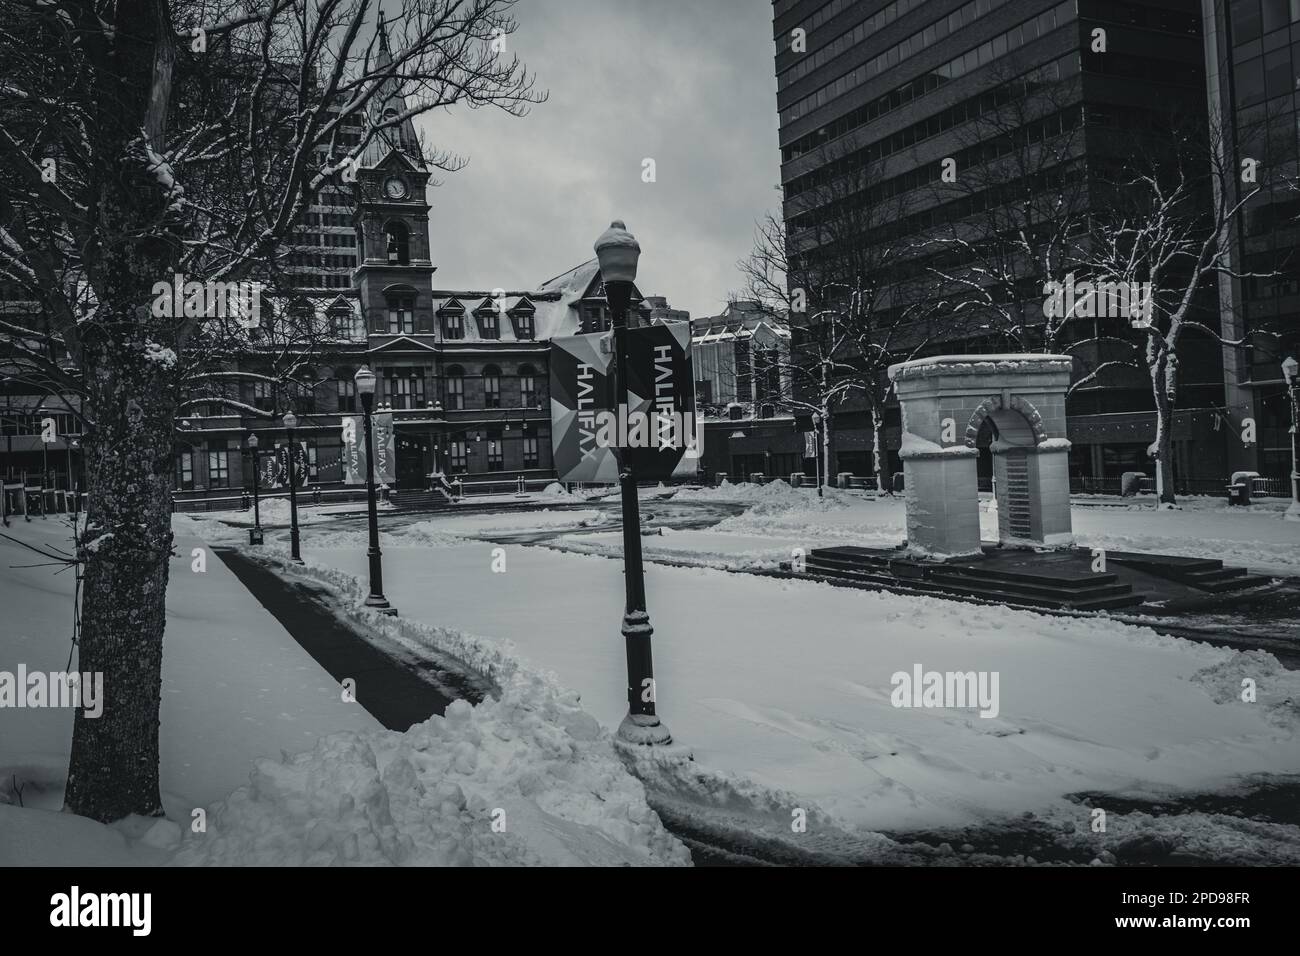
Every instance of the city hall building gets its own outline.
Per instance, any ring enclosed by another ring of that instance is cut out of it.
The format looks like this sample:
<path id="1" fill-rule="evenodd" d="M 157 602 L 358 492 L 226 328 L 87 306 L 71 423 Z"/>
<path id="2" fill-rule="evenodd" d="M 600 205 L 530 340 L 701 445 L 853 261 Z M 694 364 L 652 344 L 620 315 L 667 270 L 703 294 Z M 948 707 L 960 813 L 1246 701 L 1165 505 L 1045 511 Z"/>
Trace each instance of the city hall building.
<path id="1" fill-rule="evenodd" d="M 611 316 L 595 258 L 528 289 L 442 288 L 435 280 L 426 196 L 430 175 L 410 119 L 378 138 L 363 152 L 351 190 L 335 185 L 322 189 L 296 235 L 303 248 L 289 256 L 296 294 L 263 308 L 265 322 L 290 309 L 319 331 L 295 376 L 301 384 L 282 386 L 265 380 L 229 384 L 223 397 L 272 415 L 236 414 L 227 403 L 210 401 L 211 392 L 187 402 L 177 427 L 176 484 L 178 507 L 229 507 L 228 499 L 251 487 L 253 466 L 246 438 L 256 432 L 262 456 L 288 441 L 280 416 L 291 408 L 299 420 L 294 439 L 306 447 L 308 488 L 342 489 L 342 419 L 361 412 L 353 378 L 359 367 L 369 366 L 377 376 L 375 412 L 392 412 L 396 439 L 395 488 L 398 499 L 430 488 L 437 473 L 468 482 L 502 481 L 502 491 L 519 479 L 553 479 L 548 357 L 551 338 L 608 330 Z M 632 325 L 680 318 L 662 297 L 645 298 L 634 290 Z M 402 107 L 396 85 L 373 106 L 377 122 Z M 255 352 L 238 362 L 239 371 L 259 371 Z M 382 34 L 380 57 L 389 55 Z"/>

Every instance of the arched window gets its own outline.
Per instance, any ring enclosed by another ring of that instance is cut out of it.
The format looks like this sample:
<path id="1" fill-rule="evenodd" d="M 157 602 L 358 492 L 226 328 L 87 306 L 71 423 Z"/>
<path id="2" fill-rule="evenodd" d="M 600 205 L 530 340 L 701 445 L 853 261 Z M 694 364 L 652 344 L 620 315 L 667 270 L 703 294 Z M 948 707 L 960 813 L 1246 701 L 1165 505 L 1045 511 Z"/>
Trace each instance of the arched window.
<path id="1" fill-rule="evenodd" d="M 518 371 L 520 394 L 520 403 L 523 408 L 530 408 L 536 406 L 539 400 L 536 390 L 536 375 L 533 365 L 525 364 L 520 366 Z"/>
<path id="2" fill-rule="evenodd" d="M 387 257 L 388 263 L 392 265 L 409 265 L 409 238 L 406 225 L 399 221 L 392 221 L 385 226 Z"/>
<path id="3" fill-rule="evenodd" d="M 444 387 L 445 397 L 444 404 L 447 410 L 458 410 L 464 408 L 464 369 L 458 365 L 453 365 L 445 368 L 444 379 Z"/>
<path id="4" fill-rule="evenodd" d="M 501 372 L 498 366 L 492 365 L 484 366 L 482 374 L 484 393 L 484 408 L 501 408 L 500 382 Z"/>

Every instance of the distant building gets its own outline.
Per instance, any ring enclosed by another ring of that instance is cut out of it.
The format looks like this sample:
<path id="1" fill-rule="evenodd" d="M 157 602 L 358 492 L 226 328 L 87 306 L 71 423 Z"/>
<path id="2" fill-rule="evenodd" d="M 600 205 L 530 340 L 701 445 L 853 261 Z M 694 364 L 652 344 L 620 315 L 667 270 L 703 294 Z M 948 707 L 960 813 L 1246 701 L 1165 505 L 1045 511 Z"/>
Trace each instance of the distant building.
<path id="1" fill-rule="evenodd" d="M 658 324 L 666 322 L 690 322 L 690 311 L 674 309 L 669 306 L 665 297 L 661 296 L 647 296 L 641 303 L 642 312 L 649 310 L 648 320 L 650 324 Z"/>
<path id="2" fill-rule="evenodd" d="M 1226 401 L 1234 422 L 1252 417 L 1257 427 L 1256 443 L 1228 442 L 1230 469 L 1254 471 L 1288 485 L 1291 466 L 1291 413 L 1280 361 L 1300 353 L 1300 194 L 1292 188 L 1266 188 L 1248 201 L 1233 236 L 1233 269 L 1239 276 L 1221 278 L 1224 338 L 1249 340 L 1250 349 L 1224 349 Z M 1281 0 L 1203 0 L 1210 108 L 1224 116 L 1228 129 L 1226 165 L 1239 170 L 1246 159 L 1256 159 L 1261 170 L 1294 170 L 1300 146 L 1300 115 L 1295 94 L 1300 88 L 1300 2 Z M 1229 201 L 1239 202 L 1243 185 L 1238 177 L 1228 177 L 1228 187 L 1238 192 Z"/>
<path id="3" fill-rule="evenodd" d="M 737 479 L 757 473 L 787 476 L 803 469 L 804 437 L 795 431 L 795 420 L 788 404 L 790 396 L 790 333 L 784 318 L 751 300 L 732 301 L 720 315 L 698 318 L 692 321 L 692 343 L 697 407 L 704 421 L 704 447 L 701 466 L 711 474 L 725 473 Z"/>
<path id="4" fill-rule="evenodd" d="M 1066 180 L 1125 152 L 1127 132 L 1180 115 L 1205 119 L 1205 65 L 1199 4 L 1160 0 L 774 0 L 773 23 L 785 222 L 792 238 L 816 234 L 818 188 L 848 168 L 872 169 L 871 194 L 908 200 L 908 214 L 884 230 L 899 239 L 928 235 L 943 224 L 972 217 L 1015 183 L 949 199 L 935 187 L 948 157 L 964 170 L 1002 152 L 998 125 L 983 120 L 1017 90 L 1050 85 L 1070 95 L 1034 106 L 1045 113 L 1019 128 L 1027 135 L 1069 144 L 1064 162 L 1041 173 Z M 1070 472 L 1077 490 L 1116 487 L 1124 471 L 1154 471 L 1146 449 L 1156 434 L 1149 380 L 1140 367 L 1122 380 L 1080 389 L 1069 397 Z M 1229 469 L 1223 421 L 1239 421 L 1239 410 L 1225 409 L 1223 361 L 1217 342 L 1207 335 L 1186 337 L 1180 349 L 1181 389 L 1173 426 L 1175 484 L 1180 490 L 1219 491 Z M 856 398 L 836 410 L 832 432 L 832 469 L 869 475 L 872 458 L 871 415 L 864 401 Z M 955 322 L 926 336 L 925 354 L 1009 351 L 1005 337 Z M 1281 58 L 1294 55 L 1294 37 L 1283 42 L 1280 11 L 1296 9 L 1282 0 L 1232 2 L 1253 23 L 1262 8 L 1272 12 L 1274 45 L 1238 51 L 1263 60 L 1285 86 Z M 1096 343 L 1071 348 L 1079 378 L 1109 359 L 1103 343 L 1110 338 L 1135 339 L 1122 322 L 1114 331 L 1092 320 L 1072 332 L 1072 341 Z M 900 430 L 896 405 L 886 414 L 883 455 L 888 471 L 897 471 Z M 1093 52 L 1089 40 L 1098 28 L 1109 37 L 1106 52 Z M 805 36 L 802 50 L 791 42 L 796 28 Z M 1206 0 L 1219 9 L 1226 0 Z"/>

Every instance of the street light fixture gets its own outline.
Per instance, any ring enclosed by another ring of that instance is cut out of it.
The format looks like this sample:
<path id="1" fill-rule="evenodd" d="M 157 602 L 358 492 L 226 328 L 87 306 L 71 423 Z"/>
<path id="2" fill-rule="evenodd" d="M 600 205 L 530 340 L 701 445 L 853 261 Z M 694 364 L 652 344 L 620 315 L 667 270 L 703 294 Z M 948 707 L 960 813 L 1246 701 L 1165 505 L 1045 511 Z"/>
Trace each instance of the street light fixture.
<path id="1" fill-rule="evenodd" d="M 623 743 L 639 745 L 666 745 L 672 743 L 672 735 L 656 714 L 651 641 L 653 631 L 646 606 L 639 509 L 638 490 L 631 458 L 625 450 L 619 454 L 625 572 L 625 611 L 621 628 L 626 648 L 628 713 L 618 728 L 617 736 Z M 621 221 L 615 220 L 597 240 L 594 246 L 611 314 L 614 344 L 613 377 L 616 406 L 625 405 L 627 398 L 627 339 L 628 311 L 640 253 L 640 246 Z"/>
<path id="2" fill-rule="evenodd" d="M 291 520 L 290 538 L 291 546 L 291 557 L 294 562 L 301 564 L 299 531 L 296 495 L 296 463 L 294 459 L 295 431 L 299 421 L 293 411 L 289 409 L 283 417 L 282 421 L 287 433 L 288 448 L 287 453 L 287 466 L 290 490 Z"/>
<path id="3" fill-rule="evenodd" d="M 253 501 L 255 520 L 254 526 L 249 532 L 249 545 L 263 545 L 264 537 L 260 523 L 259 480 L 260 463 L 258 451 L 259 439 L 255 433 L 250 433 L 247 442 L 253 466 Z"/>
<path id="4" fill-rule="evenodd" d="M 382 578 L 382 561 L 378 535 L 376 490 L 374 478 L 374 458 L 372 430 L 372 415 L 376 383 L 376 375 L 367 367 L 361 367 L 355 374 L 356 391 L 361 400 L 364 416 L 364 435 L 366 455 L 366 478 L 368 509 L 368 526 L 369 544 L 368 551 L 370 592 L 365 601 L 366 605 L 377 609 L 386 614 L 397 614 L 396 609 L 391 606 L 383 593 Z"/>
<path id="5" fill-rule="evenodd" d="M 1300 364 L 1294 356 L 1288 356 L 1281 364 L 1288 391 L 1292 420 L 1290 432 L 1291 436 L 1292 464 L 1291 474 L 1292 482 L 1292 501 L 1284 515 L 1287 520 L 1300 521 L 1300 399 L 1297 394 L 1300 384 Z"/>

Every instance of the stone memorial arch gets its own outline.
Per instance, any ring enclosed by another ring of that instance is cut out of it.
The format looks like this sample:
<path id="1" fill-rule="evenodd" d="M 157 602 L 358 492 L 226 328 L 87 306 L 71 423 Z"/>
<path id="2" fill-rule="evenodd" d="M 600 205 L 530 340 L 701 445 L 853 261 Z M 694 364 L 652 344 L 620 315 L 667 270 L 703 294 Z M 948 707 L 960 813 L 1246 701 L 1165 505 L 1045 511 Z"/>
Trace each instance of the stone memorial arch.
<path id="1" fill-rule="evenodd" d="M 939 555 L 970 555 L 980 550 L 977 463 L 979 434 L 986 422 L 990 426 L 1000 541 L 1003 545 L 1034 547 L 1072 545 L 1065 408 L 1073 361 L 1067 356 L 1026 354 L 943 356 L 920 359 L 890 366 L 889 374 L 901 406 L 903 436 L 900 454 L 904 466 L 908 545 L 912 550 Z"/>

